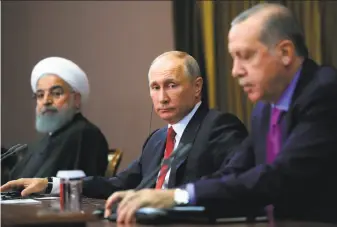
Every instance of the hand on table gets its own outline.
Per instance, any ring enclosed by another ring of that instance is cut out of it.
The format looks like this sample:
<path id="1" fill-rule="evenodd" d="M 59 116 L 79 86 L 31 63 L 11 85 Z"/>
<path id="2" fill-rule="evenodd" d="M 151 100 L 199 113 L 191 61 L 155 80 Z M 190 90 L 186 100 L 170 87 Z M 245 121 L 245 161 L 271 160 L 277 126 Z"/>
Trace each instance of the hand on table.
<path id="1" fill-rule="evenodd" d="M 48 185 L 48 179 L 46 178 L 21 178 L 21 179 L 10 181 L 0 187 L 0 191 L 2 192 L 12 190 L 18 188 L 24 188 L 21 193 L 21 196 L 27 196 L 33 193 L 40 193 L 45 191 Z"/>
<path id="2" fill-rule="evenodd" d="M 105 212 L 104 216 L 107 217 L 111 214 L 111 208 L 115 202 L 120 201 L 117 210 L 117 223 L 130 223 L 135 221 L 135 216 L 134 218 L 135 213 L 139 208 L 144 207 L 165 208 L 169 208 L 175 205 L 174 198 L 174 190 L 149 189 L 142 189 L 144 190 L 136 191 L 132 190 L 116 192 L 111 195 L 106 202 L 105 208 Z"/>

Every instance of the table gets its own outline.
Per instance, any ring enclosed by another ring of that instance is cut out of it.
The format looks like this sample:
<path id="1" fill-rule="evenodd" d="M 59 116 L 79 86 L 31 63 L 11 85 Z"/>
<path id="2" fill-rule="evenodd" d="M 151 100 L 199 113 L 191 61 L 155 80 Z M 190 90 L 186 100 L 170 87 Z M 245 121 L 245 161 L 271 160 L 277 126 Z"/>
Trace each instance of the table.
<path id="1" fill-rule="evenodd" d="M 52 215 L 54 214 L 46 215 L 42 213 L 52 210 L 52 208 L 59 205 L 59 200 L 42 200 L 42 204 L 33 205 L 29 204 L 1 204 L 1 226 L 46 226 L 50 227 L 57 226 L 68 226 L 107 227 L 148 227 L 151 225 L 128 224 L 126 225 L 110 222 L 106 220 L 102 220 L 92 215 L 92 212 L 96 209 L 104 206 L 105 201 L 96 199 L 84 198 L 82 204 L 83 210 L 83 214 L 66 216 L 68 215 Z M 310 227 L 331 227 L 337 225 L 318 223 L 296 222 L 278 222 L 276 223 L 255 223 L 251 224 L 247 223 L 240 223 L 235 224 L 231 223 L 218 223 L 214 225 L 201 224 L 199 225 L 185 224 L 161 225 L 159 226 L 193 227 L 206 227 L 213 226 L 236 227 Z M 48 221 L 49 225 L 41 225 L 47 221 Z M 66 219 L 67 223 L 64 223 Z"/>

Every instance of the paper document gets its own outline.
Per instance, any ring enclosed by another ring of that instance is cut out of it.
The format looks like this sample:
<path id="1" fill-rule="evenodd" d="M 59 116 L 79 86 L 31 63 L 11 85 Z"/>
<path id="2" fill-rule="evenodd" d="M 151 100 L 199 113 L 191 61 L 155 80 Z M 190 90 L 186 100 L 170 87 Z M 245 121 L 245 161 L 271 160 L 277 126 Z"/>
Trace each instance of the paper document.
<path id="1" fill-rule="evenodd" d="M 39 200 L 51 200 L 58 199 L 61 197 L 52 196 L 48 196 L 50 197 L 34 197 L 34 199 Z"/>
<path id="2" fill-rule="evenodd" d="M 1 204 L 41 204 L 41 201 L 39 201 L 32 199 L 13 199 L 11 200 L 1 200 Z"/>

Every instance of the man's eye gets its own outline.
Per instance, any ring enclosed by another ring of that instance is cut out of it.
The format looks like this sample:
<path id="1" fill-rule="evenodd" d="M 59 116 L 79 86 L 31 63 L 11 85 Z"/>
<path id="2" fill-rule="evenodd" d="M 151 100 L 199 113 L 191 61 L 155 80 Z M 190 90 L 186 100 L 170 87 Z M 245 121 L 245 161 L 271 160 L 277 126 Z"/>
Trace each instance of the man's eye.
<path id="1" fill-rule="evenodd" d="M 248 53 L 243 53 L 241 56 L 242 59 L 245 60 L 249 60 L 254 56 L 256 52 L 246 52 Z"/>
<path id="2" fill-rule="evenodd" d="M 36 96 L 37 99 L 43 99 L 44 95 L 44 93 L 37 93 Z"/>
<path id="3" fill-rule="evenodd" d="M 249 60 L 251 56 L 252 55 L 247 54 L 243 54 L 245 55 L 242 55 L 242 59 L 245 60 Z"/>
<path id="4" fill-rule="evenodd" d="M 159 86 L 152 86 L 152 88 L 151 86 L 152 90 L 159 90 Z"/>
<path id="5" fill-rule="evenodd" d="M 176 84 L 172 83 L 171 83 L 167 86 L 170 88 L 175 88 L 176 86 Z"/>
<path id="6" fill-rule="evenodd" d="M 62 95 L 61 94 L 60 92 L 54 92 L 53 95 L 54 97 L 58 97 Z"/>
<path id="7" fill-rule="evenodd" d="M 52 91 L 52 93 L 51 93 L 53 97 L 57 98 L 61 96 L 63 93 L 62 91 Z"/>

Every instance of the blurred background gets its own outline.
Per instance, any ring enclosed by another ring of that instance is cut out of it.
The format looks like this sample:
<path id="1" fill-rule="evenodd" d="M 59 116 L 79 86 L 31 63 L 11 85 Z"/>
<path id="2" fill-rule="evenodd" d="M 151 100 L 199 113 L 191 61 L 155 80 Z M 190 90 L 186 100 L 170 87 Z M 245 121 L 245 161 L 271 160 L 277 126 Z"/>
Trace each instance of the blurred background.
<path id="1" fill-rule="evenodd" d="M 35 64 L 40 60 L 49 56 L 59 56 L 67 58 L 78 64 L 88 74 L 91 90 L 89 102 L 84 108 L 84 115 L 99 127 L 106 136 L 111 148 L 120 148 L 123 152 L 123 159 L 119 170 L 123 169 L 140 154 L 143 143 L 151 131 L 166 124 L 153 113 L 149 94 L 147 76 L 149 65 L 155 57 L 166 51 L 175 49 L 187 52 L 197 59 L 201 67 L 202 75 L 206 81 L 204 89 L 204 100 L 211 107 L 236 114 L 250 128 L 249 118 L 253 105 L 246 97 L 231 76 L 231 60 L 227 50 L 227 34 L 231 21 L 238 13 L 254 4 L 267 1 L 216 1 L 173 0 L 173 1 L 1 1 L 1 38 L 2 42 L 1 75 L 1 146 L 8 147 L 17 143 L 29 143 L 39 137 L 34 128 L 35 114 L 35 106 L 30 85 L 30 73 Z M 311 58 L 320 63 L 337 66 L 337 1 L 310 1 L 269 1 L 282 3 L 292 9 L 302 26 L 304 31 Z"/>

